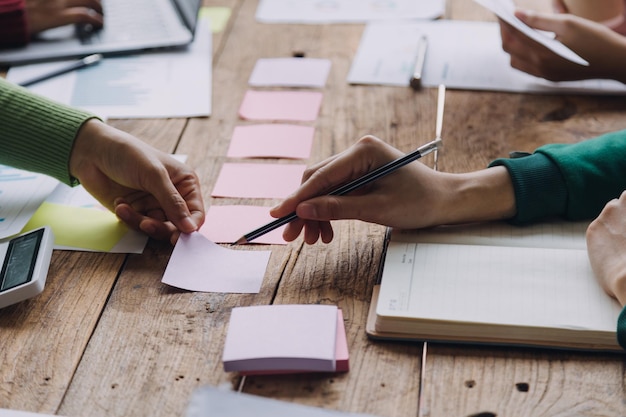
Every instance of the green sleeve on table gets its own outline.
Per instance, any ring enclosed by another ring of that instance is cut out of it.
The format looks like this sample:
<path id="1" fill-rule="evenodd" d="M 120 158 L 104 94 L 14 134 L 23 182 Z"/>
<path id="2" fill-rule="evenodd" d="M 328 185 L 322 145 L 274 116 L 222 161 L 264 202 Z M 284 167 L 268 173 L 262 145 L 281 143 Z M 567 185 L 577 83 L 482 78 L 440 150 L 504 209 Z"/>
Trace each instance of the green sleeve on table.
<path id="1" fill-rule="evenodd" d="M 33 94 L 0 78 L 0 138 L 3 148 L 0 158 L 0 163 L 22 169 L 46 174 L 72 186 L 78 181 L 69 174 L 69 161 L 75 137 L 83 124 L 95 115 L 63 105 Z"/>
<path id="2" fill-rule="evenodd" d="M 535 153 L 524 157 L 508 159 L 498 159 L 492 162 L 489 166 L 505 166 L 512 180 L 516 202 L 516 215 L 510 220 L 514 223 L 521 224 L 530 222 L 550 216 L 563 216 L 567 200 L 567 192 L 564 180 L 557 166 L 545 155 Z"/>

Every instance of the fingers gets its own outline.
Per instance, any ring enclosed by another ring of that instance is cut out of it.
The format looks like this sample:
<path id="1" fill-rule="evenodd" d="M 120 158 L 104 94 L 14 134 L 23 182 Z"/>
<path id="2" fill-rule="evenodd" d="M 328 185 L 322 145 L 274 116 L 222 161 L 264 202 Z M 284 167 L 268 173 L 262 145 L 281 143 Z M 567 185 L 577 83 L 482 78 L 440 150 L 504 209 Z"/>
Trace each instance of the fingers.
<path id="1" fill-rule="evenodd" d="M 67 2 L 37 3 L 34 4 L 26 3 L 26 14 L 28 22 L 28 28 L 31 34 L 35 34 L 45 30 L 61 26 L 75 24 L 88 24 L 98 28 L 102 27 L 104 22 L 102 5 L 99 0 L 68 0 Z"/>
<path id="2" fill-rule="evenodd" d="M 87 8 L 92 10 L 98 14 L 103 15 L 103 11 L 102 4 L 100 0 L 66 0 L 66 8 L 74 8 L 78 7 L 83 8 Z"/>
<path id="3" fill-rule="evenodd" d="M 327 194 L 342 185 L 361 176 L 382 165 L 402 155 L 402 153 L 388 145 L 378 138 L 371 136 L 367 136 L 362 138 L 354 145 L 345 151 L 307 169 L 303 177 L 303 182 L 300 188 L 278 205 L 270 210 L 270 214 L 275 217 L 281 217 L 295 211 L 297 206 L 302 202 L 318 196 Z"/>
<path id="4" fill-rule="evenodd" d="M 522 10 L 518 9 L 515 13 L 516 17 L 529 26 L 535 29 L 540 30 L 554 32 L 557 38 L 562 35 L 566 28 L 570 17 L 569 15 L 559 14 L 541 13 L 529 10 Z"/>
<path id="5" fill-rule="evenodd" d="M 170 239 L 172 235 L 176 232 L 176 227 L 170 223 L 159 220 L 143 215 L 135 210 L 129 205 L 125 203 L 117 205 L 114 210 L 117 217 L 130 227 L 130 228 L 144 232 L 150 237 L 157 240 L 165 240 Z"/>
<path id="6" fill-rule="evenodd" d="M 129 202 L 130 207 L 139 213 L 145 213 L 146 217 L 161 221 L 169 221 L 179 230 L 184 233 L 190 233 L 199 229 L 204 221 L 204 205 L 199 190 L 199 181 L 195 174 L 190 174 L 174 184 L 167 175 L 162 177 L 160 182 L 151 182 L 151 189 L 145 190 L 153 195 L 143 195 L 143 197 Z"/>
<path id="7" fill-rule="evenodd" d="M 563 0 L 553 0 L 552 3 L 552 7 L 554 12 L 557 13 L 567 13 L 568 11 L 566 6 Z"/>

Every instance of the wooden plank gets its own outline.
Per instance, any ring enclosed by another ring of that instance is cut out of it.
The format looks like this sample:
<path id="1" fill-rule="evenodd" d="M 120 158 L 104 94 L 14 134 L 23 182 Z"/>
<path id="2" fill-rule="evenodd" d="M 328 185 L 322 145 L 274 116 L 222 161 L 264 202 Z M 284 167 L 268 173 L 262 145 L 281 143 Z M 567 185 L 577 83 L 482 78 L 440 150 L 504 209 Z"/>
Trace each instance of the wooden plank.
<path id="1" fill-rule="evenodd" d="M 626 416 L 624 361 L 623 356 L 572 352 L 567 353 L 517 348 L 506 349 L 457 346 L 440 346 L 429 344 L 429 354 L 425 369 L 426 380 L 423 393 L 421 415 L 428 416 L 537 416 Z"/>
<path id="2" fill-rule="evenodd" d="M 54 251 L 45 289 L 39 296 L 0 310 L 0 407 L 54 414 L 61 402 L 104 306 L 124 259 L 124 255 L 113 254 L 82 253 L 63 251 Z"/>

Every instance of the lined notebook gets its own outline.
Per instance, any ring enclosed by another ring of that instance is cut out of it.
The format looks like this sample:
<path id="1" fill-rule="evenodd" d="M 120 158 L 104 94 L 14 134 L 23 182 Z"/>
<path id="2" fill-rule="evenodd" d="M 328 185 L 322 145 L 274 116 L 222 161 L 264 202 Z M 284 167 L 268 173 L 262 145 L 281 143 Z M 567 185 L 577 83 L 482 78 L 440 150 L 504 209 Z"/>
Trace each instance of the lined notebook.
<path id="1" fill-rule="evenodd" d="M 371 337 L 400 339 L 505 344 L 598 350 L 622 351 L 616 339 L 616 322 L 622 308 L 617 301 L 606 294 L 594 278 L 586 252 L 585 233 L 588 223 L 554 222 L 521 227 L 498 223 L 463 226 L 449 226 L 419 231 L 391 231 L 379 285 L 375 288 L 366 330 Z"/>

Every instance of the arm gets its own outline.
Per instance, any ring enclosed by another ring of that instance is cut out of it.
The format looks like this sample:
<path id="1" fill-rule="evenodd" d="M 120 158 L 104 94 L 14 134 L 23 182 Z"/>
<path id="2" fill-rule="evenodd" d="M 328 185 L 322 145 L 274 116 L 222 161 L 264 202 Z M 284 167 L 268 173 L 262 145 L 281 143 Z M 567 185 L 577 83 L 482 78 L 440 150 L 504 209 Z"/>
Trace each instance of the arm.
<path id="1" fill-rule="evenodd" d="M 501 167 L 464 174 L 453 174 L 434 171 L 419 162 L 412 163 L 385 177 L 347 196 L 326 196 L 328 192 L 402 155 L 401 152 L 375 137 L 367 136 L 342 153 L 308 169 L 304 175 L 302 187 L 271 211 L 272 216 L 281 217 L 295 210 L 300 218 L 286 226 L 284 237 L 288 240 L 294 240 L 305 227 L 305 242 L 314 244 L 320 236 L 324 242 L 332 241 L 333 233 L 329 221 L 337 219 L 356 219 L 401 228 L 417 228 L 445 224 L 508 218 L 515 214 L 513 189 L 507 170 Z"/>
<path id="2" fill-rule="evenodd" d="M 153 238 L 176 240 L 180 231 L 188 233 L 198 229 L 204 221 L 204 207 L 198 179 L 195 173 L 186 165 L 119 130 L 105 124 L 86 113 L 53 102 L 30 93 L 26 90 L 0 79 L 0 131 L 2 135 L 3 151 L 0 155 L 0 163 L 50 175 L 72 186 L 79 182 L 106 207 L 115 212 L 117 216 L 131 227 L 143 231 Z"/>
<path id="3" fill-rule="evenodd" d="M 20 46 L 28 43 L 28 33 L 26 25 L 25 7 L 24 0 L 0 0 L 0 48 Z"/>
<path id="4" fill-rule="evenodd" d="M 626 83 L 626 37 L 620 35 L 602 24 L 570 14 L 549 14 L 518 10 L 515 15 L 525 23 L 536 29 L 554 32 L 559 40 L 589 62 L 589 66 L 584 66 L 573 63 L 557 55 L 548 49 L 532 40 L 504 22 L 500 22 L 503 49 L 510 55 L 511 66 L 519 70 L 535 76 L 555 81 L 577 80 L 597 78 L 606 79 L 612 79 Z"/>
<path id="5" fill-rule="evenodd" d="M 619 196 L 626 187 L 626 131 L 618 131 L 574 144 L 552 144 L 538 148 L 535 153 L 526 157 L 513 159 L 498 159 L 489 166 L 503 165 L 507 167 L 515 189 L 516 213 L 512 220 L 519 223 L 529 222 L 550 216 L 559 216 L 571 220 L 591 219 L 597 216 L 608 201 Z"/>
<path id="6" fill-rule="evenodd" d="M 0 0 L 0 48 L 23 46 L 27 44 L 31 36 L 48 29 L 70 24 L 83 23 L 92 25 L 96 27 L 103 27 L 103 10 L 100 0 L 75 0 L 71 2 L 63 1 L 31 0 Z"/>
<path id="7" fill-rule="evenodd" d="M 304 228 L 306 243 L 314 243 L 320 236 L 325 243 L 333 239 L 329 221 L 337 219 L 356 219 L 401 228 L 415 228 L 446 224 L 502 219 L 508 219 L 520 223 L 532 221 L 551 216 L 560 216 L 571 220 L 592 218 L 598 215 L 607 201 L 618 196 L 626 187 L 626 130 L 605 135 L 575 144 L 542 146 L 534 154 L 521 158 L 495 160 L 489 169 L 461 174 L 453 174 L 434 171 L 420 163 L 413 163 L 347 196 L 329 196 L 324 194 L 402 155 L 398 150 L 373 137 L 366 137 L 347 150 L 307 170 L 300 188 L 270 212 L 277 218 L 296 210 L 299 218 L 286 227 L 285 238 L 293 241 Z"/>

